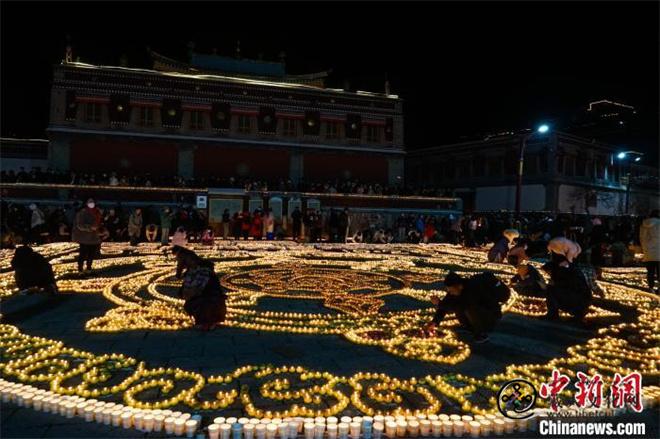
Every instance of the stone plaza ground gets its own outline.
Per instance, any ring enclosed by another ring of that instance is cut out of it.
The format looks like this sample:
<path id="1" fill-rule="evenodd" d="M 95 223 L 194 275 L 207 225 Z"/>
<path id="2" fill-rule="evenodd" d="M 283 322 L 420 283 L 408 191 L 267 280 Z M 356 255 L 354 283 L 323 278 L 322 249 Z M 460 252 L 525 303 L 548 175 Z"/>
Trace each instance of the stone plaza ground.
<path id="1" fill-rule="evenodd" d="M 601 373 L 608 384 L 616 372 L 641 371 L 645 390 L 654 395 L 658 389 L 658 298 L 643 292 L 641 269 L 607 269 L 585 327 L 567 321 L 545 321 L 539 317 L 545 313 L 543 300 L 514 294 L 505 305 L 502 319 L 486 344 L 473 344 L 471 334 L 456 330 L 456 320 L 446 319 L 435 338 L 428 338 L 418 330 L 432 316 L 431 294 L 443 295 L 441 281 L 449 269 L 468 274 L 490 269 L 504 280 L 515 274 L 510 266 L 487 263 L 484 252 L 445 245 L 328 245 L 316 246 L 287 243 L 226 243 L 194 249 L 211 260 L 229 295 L 227 325 L 210 332 L 196 332 L 176 296 L 178 282 L 173 278 L 175 262 L 158 247 L 145 243 L 136 248 L 123 244 L 106 244 L 92 272 L 80 274 L 75 269 L 75 245 L 57 244 L 42 249 L 54 266 L 62 294 L 56 297 L 16 296 L 6 252 L 0 262 L 0 282 L 3 286 L 2 377 L 9 382 L 22 382 L 58 393 L 154 410 L 171 409 L 202 416 L 202 427 L 217 417 L 276 418 L 290 417 L 435 414 L 476 415 L 498 413 L 495 398 L 502 382 L 522 376 L 539 388 L 556 368 L 570 375 L 578 370 Z M 1 437 L 159 437 L 164 435 L 97 424 L 3 403 Z M 657 437 L 657 407 L 625 418 L 647 422 L 647 437 Z M 513 437 L 529 437 L 531 432 L 516 432 Z M 93 390 L 106 386 L 108 390 L 97 396 Z M 101 357 L 121 353 L 124 357 Z M 163 382 L 150 382 L 151 376 Z"/>

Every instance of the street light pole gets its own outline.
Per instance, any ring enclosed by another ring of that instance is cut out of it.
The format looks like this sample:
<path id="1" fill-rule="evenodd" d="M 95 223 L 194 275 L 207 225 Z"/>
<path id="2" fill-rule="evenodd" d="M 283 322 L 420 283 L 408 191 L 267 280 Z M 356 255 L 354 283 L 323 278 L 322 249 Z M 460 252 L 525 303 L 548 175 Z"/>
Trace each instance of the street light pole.
<path id="1" fill-rule="evenodd" d="M 524 155 L 526 148 L 528 140 L 537 132 L 543 134 L 547 133 L 549 130 L 549 126 L 544 124 L 537 128 L 536 132 L 532 132 L 527 134 L 523 136 L 520 148 L 519 155 L 517 174 L 516 194 L 515 203 L 515 208 L 516 218 L 519 219 L 521 210 L 521 200 L 522 184 L 524 165 Z"/>
<path id="2" fill-rule="evenodd" d="M 523 136 L 521 144 L 519 154 L 518 166 L 517 173 L 516 196 L 515 201 L 515 210 L 517 220 L 520 216 L 521 208 L 521 195 L 523 174 L 524 164 L 524 154 L 527 144 L 527 140 L 531 137 L 532 133 Z"/>
<path id="3" fill-rule="evenodd" d="M 630 195 L 631 191 L 632 175 L 632 163 L 630 159 L 628 159 L 627 173 L 626 176 L 627 181 L 626 182 L 625 208 L 625 215 L 629 214 Z M 617 154 L 617 159 L 622 160 L 627 159 L 628 155 L 632 155 L 636 156 L 634 162 L 639 162 L 644 154 L 636 151 L 625 151 Z"/>

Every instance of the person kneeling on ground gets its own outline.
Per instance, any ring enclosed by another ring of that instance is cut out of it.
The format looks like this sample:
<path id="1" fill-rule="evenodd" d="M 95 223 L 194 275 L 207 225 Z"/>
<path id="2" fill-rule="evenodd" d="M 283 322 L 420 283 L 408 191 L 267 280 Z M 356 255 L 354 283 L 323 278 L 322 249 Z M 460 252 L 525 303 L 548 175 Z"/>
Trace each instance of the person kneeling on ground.
<path id="1" fill-rule="evenodd" d="M 41 289 L 50 294 L 56 294 L 58 291 L 53 271 L 51 266 L 44 256 L 36 252 L 31 248 L 27 246 L 22 246 L 17 248 L 11 261 L 11 266 L 14 270 L 15 282 L 21 292 L 35 288 Z"/>
<path id="2" fill-rule="evenodd" d="M 194 252 L 175 245 L 172 250 L 177 259 L 177 277 L 183 279 L 183 284 L 178 295 L 185 300 L 184 308 L 185 312 L 194 318 L 196 328 L 206 331 L 214 329 L 217 325 L 225 320 L 226 314 L 226 297 L 222 290 L 219 280 L 213 269 L 213 263 L 201 258 Z"/>
<path id="3" fill-rule="evenodd" d="M 501 312 L 500 303 L 506 301 L 509 292 L 508 288 L 491 273 L 486 272 L 466 279 L 451 271 L 446 277 L 444 282 L 447 295 L 441 300 L 435 297 L 431 300 L 437 308 L 433 320 L 424 327 L 427 332 L 433 332 L 435 328 L 444 318 L 448 312 L 454 312 L 462 328 L 472 331 L 475 343 L 482 343 L 488 340 L 488 334 L 495 326 L 502 316 Z"/>
<path id="4" fill-rule="evenodd" d="M 570 264 L 573 264 L 580 254 L 582 250 L 579 244 L 564 237 L 558 237 L 552 239 L 547 246 L 548 251 L 552 252 L 553 260 L 559 263 L 565 260 Z"/>
<path id="5" fill-rule="evenodd" d="M 519 231 L 512 229 L 508 229 L 503 231 L 503 235 L 498 242 L 495 243 L 488 252 L 488 261 L 493 262 L 500 263 L 506 260 L 509 250 L 509 248 L 514 239 L 519 236 Z"/>
<path id="6" fill-rule="evenodd" d="M 544 265 L 543 269 L 550 274 L 550 282 L 546 290 L 547 296 L 546 300 L 547 308 L 546 319 L 555 320 L 559 318 L 559 311 L 561 310 L 571 314 L 578 323 L 582 323 L 592 301 L 592 291 L 587 282 L 583 274 L 579 268 L 571 264 L 565 259 L 562 261 L 560 256 L 555 256 L 555 260 Z"/>
<path id="7" fill-rule="evenodd" d="M 519 264 L 516 268 L 517 274 L 511 279 L 510 283 L 513 289 L 518 293 L 526 296 L 545 297 L 547 285 L 541 273 L 531 264 Z"/>

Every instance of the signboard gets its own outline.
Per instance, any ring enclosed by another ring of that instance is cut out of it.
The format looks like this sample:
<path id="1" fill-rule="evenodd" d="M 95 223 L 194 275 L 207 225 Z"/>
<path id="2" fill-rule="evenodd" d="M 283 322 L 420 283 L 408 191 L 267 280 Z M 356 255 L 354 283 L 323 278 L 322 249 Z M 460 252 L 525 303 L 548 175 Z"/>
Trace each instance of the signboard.
<path id="1" fill-rule="evenodd" d="M 207 207 L 207 195 L 197 195 L 196 198 L 196 208 L 199 209 L 206 209 Z"/>

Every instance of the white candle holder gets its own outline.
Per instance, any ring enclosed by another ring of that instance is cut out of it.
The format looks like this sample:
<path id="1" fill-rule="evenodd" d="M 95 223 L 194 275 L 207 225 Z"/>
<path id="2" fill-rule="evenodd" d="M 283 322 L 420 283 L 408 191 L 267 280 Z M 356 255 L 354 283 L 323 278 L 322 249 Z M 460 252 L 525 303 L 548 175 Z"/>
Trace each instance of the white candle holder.
<path id="1" fill-rule="evenodd" d="M 223 439 L 228 439 L 230 438 L 231 430 L 231 425 L 226 423 L 220 425 L 220 438 Z"/>
<path id="2" fill-rule="evenodd" d="M 379 421 L 375 421 L 373 424 L 372 429 L 372 435 L 373 439 L 382 439 L 383 434 L 384 432 L 384 428 L 385 428 L 383 423 Z M 382 417 L 383 419 L 384 421 L 384 417 Z M 376 418 L 375 416 L 374 419 Z"/>
<path id="3" fill-rule="evenodd" d="M 406 436 L 407 426 L 408 425 L 407 421 L 403 420 L 398 420 L 397 423 L 397 429 L 396 433 L 397 437 L 404 437 Z"/>
<path id="4" fill-rule="evenodd" d="M 504 434 L 505 428 L 505 421 L 501 419 L 496 419 L 492 421 L 493 425 L 493 430 L 495 434 L 495 435 L 500 436 Z"/>
<path id="5" fill-rule="evenodd" d="M 161 414 L 159 414 L 154 416 L 154 422 L 153 431 L 156 432 L 160 432 L 163 430 L 164 424 L 165 416 Z"/>
<path id="6" fill-rule="evenodd" d="M 121 416 L 123 412 L 120 410 L 114 410 L 111 415 L 112 417 L 112 426 L 117 427 L 121 426 Z"/>
<path id="7" fill-rule="evenodd" d="M 103 413 L 102 411 L 103 417 L 103 424 L 106 425 L 111 425 L 112 421 L 112 414 L 114 410 L 111 408 L 107 409 L 103 409 Z"/>
<path id="8" fill-rule="evenodd" d="M 334 423 L 333 423 L 327 425 L 327 433 L 328 439 L 336 439 L 338 435 L 338 424 Z"/>
<path id="9" fill-rule="evenodd" d="M 143 416 L 143 428 L 145 432 L 152 432 L 154 428 L 154 416 L 150 414 L 148 414 Z"/>
<path id="10" fill-rule="evenodd" d="M 265 439 L 266 435 L 266 425 L 264 424 L 259 424 L 255 426 L 255 431 L 256 439 Z"/>
<path id="11" fill-rule="evenodd" d="M 349 423 L 341 422 L 338 425 L 338 438 L 341 439 L 347 439 L 348 434 L 349 430 Z"/>
<path id="12" fill-rule="evenodd" d="M 487 437 L 491 435 L 493 426 L 492 421 L 487 419 L 484 419 L 479 421 L 481 425 L 481 429 L 482 435 Z"/>
<path id="13" fill-rule="evenodd" d="M 396 436 L 397 424 L 395 421 L 387 421 L 385 425 L 385 429 L 386 435 L 390 439 L 395 437 Z"/>
<path id="14" fill-rule="evenodd" d="M 270 424 L 266 425 L 266 439 L 275 439 L 277 432 L 278 428 L 276 424 Z"/>
<path id="15" fill-rule="evenodd" d="M 220 425 L 225 423 L 225 417 L 216 417 L 213 421 L 214 424 L 216 424 Z"/>
<path id="16" fill-rule="evenodd" d="M 36 395 L 33 399 L 33 408 L 36 410 L 41 411 L 43 408 L 43 399 L 44 399 L 43 395 Z"/>
<path id="17" fill-rule="evenodd" d="M 174 422 L 174 434 L 177 436 L 182 436 L 184 433 L 186 420 L 181 419 L 177 418 Z"/>
<path id="18" fill-rule="evenodd" d="M 440 421 L 442 426 L 441 429 L 443 438 L 444 437 L 450 437 L 453 433 L 453 421 L 445 420 L 447 421 Z M 435 429 L 434 431 L 434 437 L 435 435 Z"/>
<path id="19" fill-rule="evenodd" d="M 94 421 L 98 423 L 103 423 L 103 410 L 105 410 L 101 407 L 96 407 L 93 412 L 94 414 Z"/>
<path id="20" fill-rule="evenodd" d="M 359 439 L 360 435 L 361 427 L 361 422 L 356 421 L 353 422 L 349 424 L 350 431 L 350 435 L 352 439 Z M 361 417 L 360 420 L 361 421 Z"/>
<path id="21" fill-rule="evenodd" d="M 188 419 L 185 423 L 186 436 L 189 438 L 193 438 L 198 427 L 198 421 L 196 420 L 192 420 Z"/>
<path id="22" fill-rule="evenodd" d="M 310 422 L 308 422 L 304 424 L 304 435 L 305 439 L 314 439 L 315 426 L 316 425 Z"/>
<path id="23" fill-rule="evenodd" d="M 136 429 L 141 430 L 139 431 L 144 431 L 144 425 L 143 421 L 145 416 L 143 412 L 138 412 L 133 414 L 133 423 Z M 175 426 L 176 424 L 176 418 L 175 420 Z"/>
<path id="24" fill-rule="evenodd" d="M 95 413 L 94 414 L 95 409 L 94 406 L 86 406 L 84 410 L 84 418 L 86 422 L 93 422 Z"/>
<path id="25" fill-rule="evenodd" d="M 423 437 L 429 437 L 431 433 L 431 421 L 426 419 L 421 419 L 419 422 L 420 431 L 420 435 Z"/>
<path id="26" fill-rule="evenodd" d="M 289 427 L 288 422 L 286 423 L 282 422 L 282 423 L 277 424 L 278 434 L 280 438 L 281 439 L 289 439 Z M 241 437 L 237 438 L 240 439 L 240 438 Z"/>
<path id="27" fill-rule="evenodd" d="M 408 435 L 413 438 L 418 436 L 419 434 L 419 429 L 420 425 L 418 421 L 416 419 L 418 418 L 413 418 L 416 420 L 410 420 L 408 423 L 407 432 L 408 430 Z"/>
<path id="28" fill-rule="evenodd" d="M 208 427 L 207 426 L 209 439 L 219 439 L 220 427 L 220 425 L 216 423 L 212 423 L 214 424 L 210 424 Z"/>
<path id="29" fill-rule="evenodd" d="M 294 420 L 288 422 L 288 436 L 293 439 L 294 437 L 295 439 L 298 433 L 298 424 L 299 423 Z"/>
<path id="30" fill-rule="evenodd" d="M 252 439 L 254 438 L 255 428 L 255 424 L 249 423 L 244 425 L 243 430 L 244 435 L 244 439 Z"/>
<path id="31" fill-rule="evenodd" d="M 176 419 L 177 418 L 171 417 L 167 417 L 164 421 L 165 432 L 170 435 L 174 434 L 174 423 Z"/>
<path id="32" fill-rule="evenodd" d="M 472 421 L 468 423 L 469 427 L 469 432 L 471 437 L 479 437 L 481 433 L 481 426 L 480 422 L 476 421 Z"/>
<path id="33" fill-rule="evenodd" d="M 456 436 L 463 436 L 465 432 L 465 425 L 463 421 L 453 421 L 453 434 Z"/>

